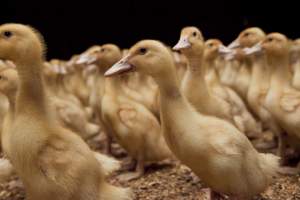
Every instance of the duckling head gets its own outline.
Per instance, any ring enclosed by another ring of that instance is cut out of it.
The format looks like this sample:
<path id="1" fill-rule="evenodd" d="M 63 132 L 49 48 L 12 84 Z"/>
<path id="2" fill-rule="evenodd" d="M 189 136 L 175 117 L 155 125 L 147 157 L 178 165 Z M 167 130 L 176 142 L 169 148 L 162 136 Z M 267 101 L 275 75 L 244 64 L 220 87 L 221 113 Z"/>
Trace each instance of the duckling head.
<path id="1" fill-rule="evenodd" d="M 101 69 L 105 71 L 114 64 L 119 61 L 122 57 L 122 53 L 119 47 L 113 44 L 105 44 L 101 46 L 99 51 L 97 55 L 98 65 Z"/>
<path id="2" fill-rule="evenodd" d="M 17 91 L 18 87 L 18 82 L 19 78 L 16 69 L 9 67 L 7 67 L 0 70 L 0 92 L 7 96 L 15 95 Z"/>
<path id="3" fill-rule="evenodd" d="M 207 60 L 215 60 L 219 55 L 219 49 L 221 45 L 223 45 L 221 41 L 217 39 L 210 39 L 206 41 L 204 45 L 205 46 L 204 53 L 204 59 Z"/>
<path id="4" fill-rule="evenodd" d="M 135 70 L 144 74 L 149 75 L 153 77 L 163 76 L 167 73 L 170 73 L 170 67 L 174 67 L 174 63 L 172 55 L 170 51 L 161 42 L 153 40 L 142 40 L 131 47 L 127 55 L 105 72 L 105 76 L 110 76 L 115 74 L 119 74 L 131 71 L 135 71 Z"/>
<path id="5" fill-rule="evenodd" d="M 251 47 L 264 39 L 266 35 L 263 30 L 257 27 L 252 27 L 246 29 L 239 34 L 238 38 L 231 43 L 231 44 L 227 47 L 232 49 L 234 48 L 243 47 L 241 48 L 247 47 Z"/>
<path id="6" fill-rule="evenodd" d="M 42 36 L 38 32 L 32 28 L 28 26 L 20 24 L 5 24 L 0 26 L 0 59 L 9 60 L 13 61 L 15 63 L 23 63 L 21 64 L 27 63 L 31 64 L 33 61 L 36 62 L 40 61 L 41 63 L 44 58 L 45 47 Z"/>
<path id="7" fill-rule="evenodd" d="M 203 53 L 204 41 L 201 31 L 198 28 L 194 27 L 186 27 L 182 29 L 178 43 L 173 47 L 173 50 L 179 50 L 188 57 L 191 56 L 195 56 L 200 55 Z"/>
<path id="8" fill-rule="evenodd" d="M 288 56 L 289 52 L 290 43 L 286 36 L 280 33 L 271 33 L 269 34 L 268 34 L 261 44 L 262 48 L 268 57 L 276 59 L 278 56 L 278 58 L 282 58 L 282 56 Z"/>

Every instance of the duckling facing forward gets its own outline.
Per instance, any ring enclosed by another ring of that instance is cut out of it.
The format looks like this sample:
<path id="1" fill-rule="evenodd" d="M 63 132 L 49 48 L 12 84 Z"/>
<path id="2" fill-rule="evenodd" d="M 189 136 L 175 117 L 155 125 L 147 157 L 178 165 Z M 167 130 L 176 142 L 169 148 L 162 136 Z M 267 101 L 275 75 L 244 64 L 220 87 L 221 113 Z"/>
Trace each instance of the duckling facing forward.
<path id="1" fill-rule="evenodd" d="M 130 49 L 129 54 L 109 69 L 106 73 L 107 76 L 135 70 L 148 75 L 152 76 L 159 86 L 160 92 L 160 104 L 163 133 L 167 143 L 174 154 L 181 162 L 189 167 L 213 190 L 212 194 L 221 193 L 227 194 L 237 199 L 249 199 L 255 195 L 265 190 L 277 173 L 278 167 L 278 157 L 271 154 L 263 154 L 256 151 L 245 135 L 228 122 L 213 117 L 209 117 L 196 112 L 180 91 L 172 55 L 164 45 L 157 41 L 149 40 L 144 40 L 136 44 Z"/>
<path id="2" fill-rule="evenodd" d="M 8 128 L 8 144 L 4 149 L 5 152 L 23 183 L 27 194 L 27 198 L 33 200 L 50 200 L 54 199 L 61 200 L 104 200 L 131 199 L 131 194 L 130 190 L 115 187 L 105 182 L 104 173 L 94 154 L 80 137 L 68 130 L 61 127 L 56 120 L 53 108 L 50 105 L 42 76 L 43 58 L 44 47 L 42 37 L 30 27 L 19 24 L 5 24 L 0 26 L 0 58 L 10 60 L 15 63 L 19 77 L 19 87 L 16 98 L 15 110 L 12 117 L 11 124 Z"/>

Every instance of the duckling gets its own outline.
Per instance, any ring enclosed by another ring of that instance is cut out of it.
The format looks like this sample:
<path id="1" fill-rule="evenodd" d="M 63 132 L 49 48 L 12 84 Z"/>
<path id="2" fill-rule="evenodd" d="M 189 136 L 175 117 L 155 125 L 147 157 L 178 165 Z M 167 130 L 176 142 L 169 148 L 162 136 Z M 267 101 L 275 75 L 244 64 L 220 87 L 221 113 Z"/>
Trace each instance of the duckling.
<path id="1" fill-rule="evenodd" d="M 262 131 L 261 123 L 260 125 L 248 110 L 244 102 L 243 101 L 234 90 L 221 84 L 219 75 L 216 70 L 217 59 L 219 58 L 219 50 L 222 45 L 222 41 L 215 39 L 210 39 L 205 42 L 204 59 L 204 65 L 207 70 L 206 80 L 209 88 L 211 88 L 214 94 L 218 96 L 227 102 L 231 105 L 231 112 L 234 116 L 239 118 L 243 121 L 243 125 L 245 128 L 245 132 L 247 136 L 252 138 L 258 136 Z"/>
<path id="2" fill-rule="evenodd" d="M 182 89 L 183 93 L 189 101 L 197 110 L 203 114 L 215 116 L 219 118 L 227 120 L 232 123 L 237 127 L 243 132 L 246 131 L 243 120 L 240 116 L 235 116 L 232 112 L 232 106 L 225 100 L 214 94 L 209 87 L 205 79 L 207 66 L 203 62 L 204 43 L 202 35 L 200 31 L 195 27 L 187 27 L 182 29 L 180 39 L 173 49 L 177 50 L 181 50 L 183 54 L 188 58 L 189 64 L 188 69 L 182 82 Z"/>
<path id="3" fill-rule="evenodd" d="M 129 155 L 137 161 L 136 170 L 135 172 L 122 175 L 119 179 L 126 180 L 130 180 L 138 178 L 144 174 L 144 165 L 147 163 L 161 161 L 171 156 L 171 153 L 166 144 L 160 130 L 160 124 L 153 114 L 142 104 L 131 99 L 123 91 L 121 86 L 122 82 L 121 77 L 114 77 L 105 79 L 105 93 L 102 100 L 103 119 L 106 124 L 113 129 L 114 136 L 119 144 L 126 149 Z M 115 45 L 111 44 L 107 44 L 102 46 L 105 50 L 100 52 L 102 53 L 100 62 L 107 63 L 110 67 L 121 58 L 121 50 Z"/>
<path id="4" fill-rule="evenodd" d="M 157 41 L 151 40 L 143 40 L 131 47 L 129 54 L 114 65 L 105 73 L 108 76 L 136 70 L 142 73 L 152 76 L 159 86 L 160 92 L 160 104 L 163 133 L 168 145 L 177 158 L 184 164 L 191 168 L 201 179 L 205 183 L 213 190 L 212 194 L 220 193 L 227 194 L 238 199 L 249 199 L 253 196 L 265 190 L 272 180 L 272 177 L 277 174 L 278 166 L 278 157 L 271 154 L 266 154 L 258 153 L 244 134 L 243 134 L 231 124 L 223 120 L 201 114 L 192 107 L 179 89 L 179 82 L 176 74 L 174 62 L 171 54 L 163 44 Z"/>
<path id="5" fill-rule="evenodd" d="M 55 199 L 66 200 L 75 199 L 79 200 L 88 199 L 92 200 L 107 199 L 131 199 L 130 194 L 130 190 L 116 187 L 108 184 L 104 179 L 104 173 L 94 154 L 80 137 L 68 130 L 60 126 L 55 119 L 55 113 L 49 101 L 42 76 L 43 58 L 44 47 L 42 37 L 38 32 L 27 26 L 19 24 L 5 24 L 0 26 L 0 58 L 11 60 L 15 63 L 19 77 L 19 87 L 16 98 L 16 103 L 12 118 L 11 125 L 8 129 L 9 145 L 3 149 L 24 184 L 28 199 L 35 200 L 42 199 L 49 200 Z"/>
<path id="6" fill-rule="evenodd" d="M 290 55 L 290 61 L 293 73 L 292 84 L 292 86 L 298 90 L 300 90 L 300 77 L 299 79 L 300 73 L 300 39 L 295 39 L 297 40 L 294 40 L 291 48 Z"/>
<path id="7" fill-rule="evenodd" d="M 278 137 L 278 145 L 277 154 L 283 159 L 285 158 L 284 151 L 283 129 L 279 125 L 274 117 L 268 110 L 264 105 L 264 100 L 270 87 L 270 83 L 271 73 L 270 69 L 267 66 L 267 62 L 265 56 L 261 51 L 260 43 L 257 44 L 250 48 L 245 48 L 244 50 L 246 55 L 251 59 L 252 67 L 252 74 L 251 81 L 249 87 L 247 96 L 248 104 L 251 109 L 262 122 L 264 128 L 269 130 L 273 133 Z M 281 161 L 284 162 L 284 160 Z"/>
<path id="8" fill-rule="evenodd" d="M 261 46 L 264 51 L 266 55 L 267 60 L 267 64 L 271 72 L 271 77 L 270 86 L 265 98 L 264 104 L 269 111 L 275 118 L 281 127 L 285 130 L 288 135 L 286 139 L 289 145 L 292 145 L 296 150 L 300 151 L 300 131 L 299 111 L 300 99 L 300 92 L 291 86 L 292 75 L 289 66 L 289 52 L 290 44 L 286 36 L 282 34 L 278 33 L 270 33 L 265 39 L 262 43 Z"/>
<path id="9" fill-rule="evenodd" d="M 92 108 L 95 113 L 96 119 L 98 123 L 99 123 L 101 128 L 104 132 L 106 136 L 106 142 L 104 151 L 108 154 L 109 154 L 113 153 L 111 148 L 112 138 L 113 132 L 112 134 L 112 129 L 106 125 L 103 121 L 102 114 L 102 108 L 101 104 L 104 93 L 105 86 L 104 73 L 106 69 L 107 71 L 107 63 L 100 62 L 101 58 L 100 54 L 102 51 L 106 51 L 98 45 L 97 46 L 93 46 L 84 53 L 83 56 L 84 59 L 80 59 L 76 62 L 87 65 L 88 64 L 93 64 L 97 66 L 97 69 L 92 83 L 94 88 L 91 91 L 91 93 L 89 99 L 89 104 Z"/>
<path id="10" fill-rule="evenodd" d="M 251 47 L 256 44 L 263 39 L 264 39 L 265 35 L 265 34 L 260 28 L 256 27 L 252 27 L 246 29 L 239 34 L 238 38 L 231 43 L 228 47 L 232 49 L 235 48 L 239 48 L 239 51 L 235 52 L 238 54 L 235 56 L 239 56 L 240 64 L 239 70 L 235 79 L 235 82 L 233 87 L 242 98 L 247 104 L 247 96 L 249 85 L 251 78 L 251 71 L 252 73 L 251 66 L 252 66 L 251 62 L 248 58 L 248 57 L 243 54 L 242 48 L 249 47 Z"/>

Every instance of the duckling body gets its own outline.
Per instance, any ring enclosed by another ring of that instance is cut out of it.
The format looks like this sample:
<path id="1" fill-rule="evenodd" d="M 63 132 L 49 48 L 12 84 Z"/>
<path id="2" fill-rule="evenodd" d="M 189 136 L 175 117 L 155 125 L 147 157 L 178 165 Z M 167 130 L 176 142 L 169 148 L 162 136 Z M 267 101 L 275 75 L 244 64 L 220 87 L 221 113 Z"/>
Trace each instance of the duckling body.
<path id="1" fill-rule="evenodd" d="M 189 167 L 206 183 L 215 191 L 224 193 L 240 199 L 249 199 L 254 195 L 263 191 L 271 181 L 274 174 L 275 176 L 278 166 L 278 157 L 268 154 L 262 154 L 257 152 L 246 137 L 232 125 L 225 121 L 212 117 L 205 116 L 197 112 L 188 102 L 185 97 L 181 94 L 176 76 L 175 68 L 172 57 L 166 48 L 159 42 L 150 40 L 146 40 L 138 43 L 131 48 L 128 56 L 120 61 L 107 71 L 105 75 L 110 75 L 119 73 L 126 68 L 128 71 L 133 68 L 143 73 L 151 75 L 159 85 L 160 93 L 161 117 L 162 121 L 163 133 L 168 145 L 177 158 Z"/>

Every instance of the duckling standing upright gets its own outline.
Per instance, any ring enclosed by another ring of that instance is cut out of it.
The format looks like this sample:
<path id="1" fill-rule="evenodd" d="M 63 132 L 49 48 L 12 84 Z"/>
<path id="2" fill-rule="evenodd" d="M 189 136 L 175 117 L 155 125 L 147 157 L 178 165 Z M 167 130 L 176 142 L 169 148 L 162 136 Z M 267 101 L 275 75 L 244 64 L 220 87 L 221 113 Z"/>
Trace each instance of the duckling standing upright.
<path id="1" fill-rule="evenodd" d="M 179 87 L 179 83 L 177 79 L 174 62 L 171 54 L 165 46 L 158 41 L 148 40 L 144 40 L 134 45 L 130 50 L 128 55 L 113 66 L 106 73 L 106 75 L 118 74 L 127 71 L 136 70 L 142 73 L 152 76 L 159 86 L 160 92 L 161 117 L 162 121 L 163 133 L 168 145 L 177 158 L 184 164 L 191 168 L 206 184 L 216 192 L 227 194 L 238 199 L 249 199 L 253 196 L 265 190 L 270 183 L 278 168 L 278 157 L 270 154 L 266 154 L 258 153 L 251 144 L 245 135 L 238 131 L 234 126 L 227 122 L 213 117 L 209 117 L 196 112 L 181 93 Z"/>
<path id="2" fill-rule="evenodd" d="M 30 27 L 19 24 L 5 24 L 0 26 L 0 58 L 12 60 L 16 65 L 20 80 L 19 90 L 16 99 L 16 107 L 9 131 L 9 145 L 4 150 L 17 172 L 23 182 L 27 194 L 27 198 L 33 200 L 50 200 L 54 199 L 61 200 L 79 200 L 130 199 L 129 195 L 130 191 L 112 186 L 105 182 L 103 172 L 93 153 L 80 137 L 58 125 L 56 121 L 53 108 L 50 106 L 42 75 L 43 57 L 44 47 L 41 36 Z"/>
<path id="3" fill-rule="evenodd" d="M 242 111 L 235 112 L 238 104 L 233 105 L 231 102 L 237 102 L 236 99 L 232 98 L 234 96 L 227 96 L 231 99 L 228 101 L 222 97 L 214 94 L 214 93 L 207 83 L 205 79 L 206 75 L 206 69 L 210 62 L 203 62 L 209 60 L 203 60 L 204 44 L 201 32 L 195 27 L 187 27 L 182 30 L 180 40 L 174 48 L 176 50 L 181 50 L 185 54 L 188 59 L 189 63 L 188 70 L 182 83 L 182 89 L 183 93 L 195 108 L 200 112 L 208 115 L 215 116 L 219 118 L 227 120 L 232 123 L 237 127 L 243 132 L 248 133 L 253 135 L 257 135 L 260 131 L 255 121 L 247 111 L 246 107 L 242 107 L 236 110 L 243 109 Z M 251 120 L 253 126 L 244 126 Z M 245 115 L 245 113 L 249 114 L 245 120 L 241 114 Z"/>
<path id="4" fill-rule="evenodd" d="M 115 138 L 120 145 L 127 150 L 128 154 L 137 161 L 136 170 L 134 173 L 129 173 L 121 176 L 121 179 L 128 180 L 139 178 L 144 172 L 145 163 L 161 161 L 164 159 L 171 157 L 171 153 L 166 144 L 162 134 L 161 133 L 160 124 L 154 115 L 144 105 L 129 98 L 123 90 L 121 86 L 122 82 L 120 77 L 110 77 L 105 80 L 105 91 L 102 102 L 103 119 L 107 126 L 112 128 Z M 105 50 L 98 56 L 101 57 L 100 62 L 103 61 L 111 66 L 121 58 L 121 52 L 116 45 L 108 44 L 102 46 Z"/>

